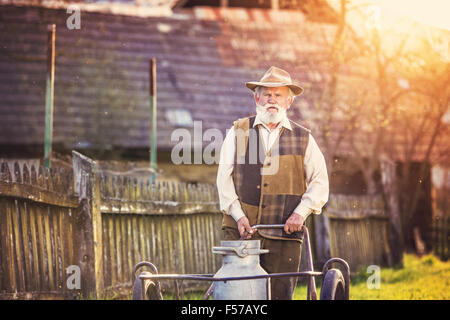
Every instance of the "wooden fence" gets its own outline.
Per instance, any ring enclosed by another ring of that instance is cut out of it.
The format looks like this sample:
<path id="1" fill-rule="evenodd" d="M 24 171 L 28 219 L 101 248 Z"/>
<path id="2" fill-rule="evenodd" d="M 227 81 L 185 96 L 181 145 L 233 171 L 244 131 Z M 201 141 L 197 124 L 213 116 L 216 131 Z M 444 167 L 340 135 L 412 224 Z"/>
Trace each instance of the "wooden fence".
<path id="1" fill-rule="evenodd" d="M 104 286 L 106 290 L 131 286 L 131 276 L 133 266 L 140 261 L 149 261 L 156 265 L 160 273 L 194 274 L 199 273 L 215 273 L 221 266 L 220 256 L 212 254 L 212 247 L 220 243 L 220 233 L 221 217 L 219 213 L 216 188 L 212 185 L 196 185 L 173 182 L 157 182 L 152 185 L 146 177 L 142 179 L 116 175 L 100 174 L 100 184 L 102 223 L 102 237 Z M 198 282 L 187 281 L 182 283 L 185 288 L 191 288 L 202 283 Z M 163 287 L 169 288 L 174 284 L 165 282 Z M 203 282 L 203 287 L 210 284 Z"/>
<path id="2" fill-rule="evenodd" d="M 153 262 L 162 273 L 215 273 L 221 265 L 220 257 L 212 253 L 212 246 L 219 244 L 221 216 L 219 212 L 216 189 L 213 185 L 160 182 L 151 185 L 148 177 L 139 178 L 102 172 L 96 162 L 73 151 L 73 171 L 57 170 L 5 162 L 1 163 L 0 188 L 0 299 L 31 299 L 91 297 L 104 297 L 123 292 L 130 293 L 133 266 L 142 260 Z M 80 289 L 68 287 L 67 281 L 72 274 L 67 272 L 70 265 L 80 269 Z M 186 288 L 198 284 L 191 282 L 185 282 Z"/>
<path id="3" fill-rule="evenodd" d="M 448 218 L 444 217 L 444 218 L 433 219 L 431 231 L 432 235 L 431 240 L 433 253 L 441 259 L 441 260 L 446 261 L 449 259 L 450 255 L 449 251 L 450 241 L 450 224 Z"/>
<path id="4" fill-rule="evenodd" d="M 388 217 L 385 211 L 384 203 L 381 196 L 356 196 L 332 194 L 327 208 L 325 213 L 329 220 L 330 253 L 332 257 L 341 257 L 349 263 L 352 272 L 358 272 L 360 268 L 370 265 L 377 265 L 381 266 L 390 264 L 390 249 L 388 241 Z"/>
<path id="5" fill-rule="evenodd" d="M 0 178 L 0 267 L 0 297 L 5 298 L 30 298 L 39 299 L 59 297 L 68 297 L 70 293 L 65 284 L 66 268 L 75 263 L 74 248 L 76 244 L 73 240 L 76 233 L 73 218 L 78 206 L 78 199 L 73 196 L 72 179 L 72 172 L 49 170 L 32 165 L 30 169 L 26 163 L 22 166 L 17 163 L 10 165 L 4 161 L 1 165 Z"/>
<path id="6" fill-rule="evenodd" d="M 131 176 L 101 170 L 96 162 L 73 151 L 73 170 L 55 169 L 50 170 L 25 163 L 1 163 L 0 180 L 0 299 L 24 298 L 29 299 L 93 297 L 101 298 L 121 293 L 130 294 L 133 266 L 140 261 L 149 261 L 155 264 L 161 273 L 214 273 L 221 267 L 221 257 L 213 254 L 211 248 L 220 243 L 220 231 L 221 215 L 219 211 L 216 187 L 212 185 L 169 182 L 158 182 L 151 184 L 148 176 Z M 381 198 L 330 195 L 330 203 L 325 212 L 329 220 L 330 253 L 332 257 L 341 257 L 349 261 L 353 271 L 364 265 L 383 264 L 389 255 L 386 232 L 387 222 Z M 73 274 L 68 272 L 70 266 L 78 268 L 80 273 L 80 287 L 69 287 L 68 282 Z M 322 237 L 314 228 L 314 217 L 308 220 L 313 247 L 315 235 Z M 200 284 L 186 280 L 183 284 L 187 289 Z M 171 288 L 174 283 L 168 283 L 164 288 Z M 302 260 L 306 262 L 303 249 Z"/>

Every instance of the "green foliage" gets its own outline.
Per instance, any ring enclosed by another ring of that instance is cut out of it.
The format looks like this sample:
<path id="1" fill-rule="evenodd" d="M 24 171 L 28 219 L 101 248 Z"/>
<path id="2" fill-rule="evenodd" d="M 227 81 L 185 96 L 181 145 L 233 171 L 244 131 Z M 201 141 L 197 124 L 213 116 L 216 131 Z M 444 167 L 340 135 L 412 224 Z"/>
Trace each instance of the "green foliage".
<path id="1" fill-rule="evenodd" d="M 369 289 L 367 285 L 367 278 L 371 275 L 366 273 L 366 269 L 361 269 L 351 278 L 350 291 L 350 300 L 450 300 L 450 261 L 443 262 L 434 256 L 430 255 L 419 257 L 409 254 L 404 254 L 404 268 L 387 268 L 381 267 L 381 278 L 380 289 Z M 307 295 L 306 277 L 300 281 L 294 293 L 294 300 L 305 300 Z M 206 290 L 201 292 L 191 292 L 183 294 L 183 300 L 201 300 Z M 320 296 L 320 290 L 321 282 L 320 278 L 316 278 L 317 293 L 318 299 Z M 174 299 L 174 295 L 165 294 L 163 299 Z"/>
<path id="2" fill-rule="evenodd" d="M 367 274 L 365 269 L 361 269 L 358 273 L 352 276 L 350 290 L 350 299 L 355 300 L 444 300 L 450 299 L 450 262 L 443 262 L 431 254 L 420 258 L 414 255 L 408 254 L 404 254 L 404 268 L 381 268 L 381 278 L 380 289 L 369 289 L 367 285 L 367 280 L 370 274 Z M 294 294 L 294 299 L 306 299 L 306 284 L 299 285 Z M 320 287 L 321 281 L 317 278 L 316 283 L 318 287 L 318 295 L 320 295 Z"/>

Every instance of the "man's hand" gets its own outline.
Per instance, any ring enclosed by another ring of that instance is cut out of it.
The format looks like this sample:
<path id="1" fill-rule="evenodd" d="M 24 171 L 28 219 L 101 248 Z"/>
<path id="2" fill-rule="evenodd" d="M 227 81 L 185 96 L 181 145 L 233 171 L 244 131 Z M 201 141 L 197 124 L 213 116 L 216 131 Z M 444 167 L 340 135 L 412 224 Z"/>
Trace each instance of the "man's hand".
<path id="1" fill-rule="evenodd" d="M 255 231 L 250 226 L 248 218 L 244 216 L 245 217 L 241 217 L 237 222 L 238 230 L 241 237 L 241 239 L 248 240 L 249 238 L 250 240 L 253 235 Z"/>
<path id="2" fill-rule="evenodd" d="M 292 213 L 290 217 L 287 220 L 284 227 L 284 231 L 288 234 L 290 234 L 297 231 L 301 231 L 303 227 L 304 220 L 303 217 L 296 213 Z"/>

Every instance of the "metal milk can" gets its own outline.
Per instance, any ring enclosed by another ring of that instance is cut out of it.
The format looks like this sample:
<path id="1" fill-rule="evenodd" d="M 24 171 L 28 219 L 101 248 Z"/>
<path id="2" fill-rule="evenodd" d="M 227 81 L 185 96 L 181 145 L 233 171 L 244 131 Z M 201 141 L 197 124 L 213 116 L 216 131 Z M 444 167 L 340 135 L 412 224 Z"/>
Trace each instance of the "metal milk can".
<path id="1" fill-rule="evenodd" d="M 214 276 L 215 278 L 248 276 L 259 275 L 267 275 L 267 273 L 260 265 L 260 259 L 259 255 L 270 251 L 266 249 L 260 249 L 260 240 L 240 240 L 238 241 L 221 241 L 221 247 L 213 247 L 213 252 L 219 254 L 223 254 L 223 261 L 222 266 Z M 262 279 L 216 281 L 213 284 L 214 300 L 270 300 L 270 278 L 262 278 Z"/>

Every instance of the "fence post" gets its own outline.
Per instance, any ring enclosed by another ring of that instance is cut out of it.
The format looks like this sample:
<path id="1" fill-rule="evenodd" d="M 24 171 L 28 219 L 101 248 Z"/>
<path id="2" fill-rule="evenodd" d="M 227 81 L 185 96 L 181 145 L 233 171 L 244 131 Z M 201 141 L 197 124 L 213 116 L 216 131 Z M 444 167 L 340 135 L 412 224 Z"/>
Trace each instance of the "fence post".
<path id="1" fill-rule="evenodd" d="M 81 274 L 81 292 L 85 298 L 101 298 L 103 291 L 103 268 L 102 245 L 102 220 L 100 208 L 100 187 L 97 163 L 85 156 L 75 151 L 72 151 L 72 156 L 74 175 L 74 191 L 79 199 L 79 206 L 74 221 L 74 226 L 75 260 L 80 268 Z"/>
<path id="2" fill-rule="evenodd" d="M 386 201 L 386 205 L 389 216 L 389 230 L 388 234 L 389 238 L 389 243 L 391 250 L 391 255 L 389 258 L 389 266 L 398 265 L 403 265 L 404 239 L 402 228 L 401 214 L 400 209 L 398 188 L 396 178 L 396 164 L 386 156 L 382 155 L 380 163 L 382 185 L 384 194 Z"/>

